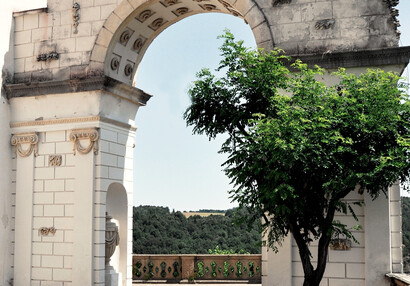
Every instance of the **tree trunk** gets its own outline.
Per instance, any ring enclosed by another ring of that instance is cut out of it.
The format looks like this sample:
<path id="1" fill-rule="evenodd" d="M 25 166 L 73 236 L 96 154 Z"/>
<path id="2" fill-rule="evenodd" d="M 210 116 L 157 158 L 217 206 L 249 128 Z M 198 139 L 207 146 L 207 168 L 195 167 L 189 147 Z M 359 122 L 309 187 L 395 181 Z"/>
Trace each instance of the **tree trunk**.
<path id="1" fill-rule="evenodd" d="M 319 286 L 319 285 L 321 281 L 321 278 L 319 281 L 315 278 L 317 278 L 315 274 L 316 274 L 316 271 L 314 271 L 314 274 L 309 277 L 305 277 L 304 281 L 303 286 Z"/>
<path id="2" fill-rule="evenodd" d="M 328 254 L 329 245 L 331 240 L 331 235 L 328 233 L 331 228 L 334 216 L 336 210 L 334 201 L 331 201 L 327 215 L 325 219 L 324 230 L 323 228 L 322 234 L 319 240 L 318 249 L 318 257 L 317 266 L 315 270 L 311 262 L 309 249 L 308 245 L 303 239 L 300 233 L 300 230 L 296 222 L 291 220 L 290 226 L 291 225 L 290 229 L 296 242 L 298 246 L 301 260 L 305 276 L 303 286 L 319 286 L 324 274 L 326 266 Z"/>

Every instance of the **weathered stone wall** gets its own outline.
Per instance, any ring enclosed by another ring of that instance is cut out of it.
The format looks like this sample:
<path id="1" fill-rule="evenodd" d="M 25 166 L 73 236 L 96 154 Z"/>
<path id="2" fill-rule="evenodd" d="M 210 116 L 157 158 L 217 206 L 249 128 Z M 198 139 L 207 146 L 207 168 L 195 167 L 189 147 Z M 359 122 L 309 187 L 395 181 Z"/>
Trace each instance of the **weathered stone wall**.
<path id="1" fill-rule="evenodd" d="M 315 1 L 305 0 L 294 0 L 290 1 L 278 0 L 270 1 L 256 0 L 260 5 L 269 22 L 275 44 L 290 54 L 332 53 L 338 51 L 344 51 L 392 47 L 398 45 L 398 36 L 396 29 L 395 20 L 392 16 L 391 6 L 382 0 L 319 0 Z M 272 7 L 272 3 L 278 3 L 277 5 Z"/>
<path id="2" fill-rule="evenodd" d="M 79 10 L 73 9 L 72 1 L 49 0 L 47 9 L 25 12 L 15 13 L 15 68 L 14 83 L 24 82 L 75 79 L 97 76 L 105 74 L 123 82 L 131 84 L 138 64 L 150 43 L 160 32 L 171 24 L 190 15 L 207 12 L 218 12 L 229 13 L 244 18 L 249 24 L 254 33 L 258 46 L 269 49 L 275 46 L 282 48 L 289 54 L 330 53 L 334 52 L 381 48 L 399 46 L 394 15 L 396 11 L 383 0 L 322 0 L 318 1 L 308 0 L 235 0 L 223 1 L 211 0 L 209 6 L 193 6 L 192 2 L 185 0 L 178 2 L 179 12 L 173 11 L 173 5 L 164 2 L 141 0 L 102 0 L 96 1 L 78 0 Z M 135 20 L 142 12 L 148 10 L 162 16 L 162 22 L 153 27 L 151 22 L 158 16 L 148 16 L 148 22 Z M 118 59 L 119 68 L 122 72 L 128 62 L 130 74 L 124 75 L 110 69 L 111 61 L 115 55 Z M 142 41 L 137 49 L 132 46 L 137 37 L 140 32 Z M 122 42 L 121 36 L 128 28 L 129 32 L 126 42 Z M 80 17 L 75 27 L 73 17 L 76 12 Z M 174 14 L 165 11 L 164 6 L 170 11 Z"/>

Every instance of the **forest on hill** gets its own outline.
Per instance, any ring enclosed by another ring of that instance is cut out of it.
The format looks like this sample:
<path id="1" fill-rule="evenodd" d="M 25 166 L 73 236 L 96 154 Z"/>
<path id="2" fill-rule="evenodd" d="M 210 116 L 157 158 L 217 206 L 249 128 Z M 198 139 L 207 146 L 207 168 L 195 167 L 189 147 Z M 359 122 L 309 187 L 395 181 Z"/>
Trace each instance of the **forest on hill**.
<path id="1" fill-rule="evenodd" d="M 153 206 L 141 206 L 133 208 L 133 253 L 138 254 L 208 254 L 210 249 L 228 250 L 235 253 L 244 253 L 259 254 L 261 251 L 261 241 L 260 234 L 256 226 L 250 229 L 245 224 L 241 225 L 236 224 L 234 216 L 235 209 L 226 210 L 225 215 L 212 215 L 205 217 L 197 215 L 191 216 L 187 218 L 179 211 L 174 211 L 170 212 L 169 208 Z"/>

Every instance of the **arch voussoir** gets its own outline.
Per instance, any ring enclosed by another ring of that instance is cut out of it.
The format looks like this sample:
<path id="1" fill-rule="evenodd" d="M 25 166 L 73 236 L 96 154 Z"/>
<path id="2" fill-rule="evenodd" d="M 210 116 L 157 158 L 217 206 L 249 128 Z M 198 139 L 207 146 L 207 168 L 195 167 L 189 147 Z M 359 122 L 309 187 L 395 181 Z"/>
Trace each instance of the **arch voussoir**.
<path id="1" fill-rule="evenodd" d="M 241 14 L 241 15 L 245 17 L 245 16 L 252 8 L 252 7 L 256 5 L 254 1 L 252 0 L 239 0 L 241 1 L 237 1 L 233 4 L 232 4 Z"/>
<path id="2" fill-rule="evenodd" d="M 114 11 L 115 14 L 123 21 L 128 17 L 135 8 L 126 0 L 123 0 Z"/>

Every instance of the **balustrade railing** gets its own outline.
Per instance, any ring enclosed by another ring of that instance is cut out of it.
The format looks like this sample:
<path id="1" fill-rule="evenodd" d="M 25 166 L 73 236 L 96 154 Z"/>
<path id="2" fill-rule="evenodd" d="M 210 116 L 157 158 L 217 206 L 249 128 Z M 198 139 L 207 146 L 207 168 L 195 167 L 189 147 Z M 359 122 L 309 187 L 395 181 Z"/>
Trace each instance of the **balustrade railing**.
<path id="1" fill-rule="evenodd" d="M 209 282 L 216 281 L 224 282 L 238 280 L 257 284 L 261 284 L 261 255 L 243 255 L 133 255 L 133 280 L 136 282 L 156 282 L 160 281 L 176 283 L 185 280 L 189 282 L 201 280 L 205 280 Z"/>

